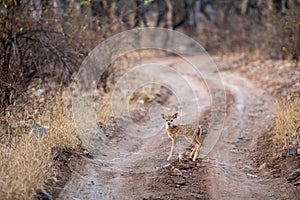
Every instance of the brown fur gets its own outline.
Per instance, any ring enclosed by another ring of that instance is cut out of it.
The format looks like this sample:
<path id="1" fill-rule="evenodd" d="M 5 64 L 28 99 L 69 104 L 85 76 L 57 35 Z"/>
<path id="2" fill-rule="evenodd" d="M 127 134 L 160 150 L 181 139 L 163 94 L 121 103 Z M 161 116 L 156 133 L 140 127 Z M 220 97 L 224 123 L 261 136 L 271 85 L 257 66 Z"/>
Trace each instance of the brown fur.
<path id="1" fill-rule="evenodd" d="M 183 137 L 190 143 L 195 145 L 195 146 L 191 153 L 189 157 L 192 158 L 193 156 L 193 161 L 195 161 L 198 155 L 198 152 L 201 145 L 200 138 L 202 134 L 203 131 L 201 126 L 189 125 L 190 124 L 184 125 L 173 125 L 173 119 L 177 119 L 177 113 L 173 114 L 175 115 L 170 115 L 164 116 L 166 115 L 162 114 L 162 118 L 166 120 L 166 128 L 168 135 L 171 139 L 172 141 L 172 145 L 171 150 L 169 156 L 167 160 L 170 160 L 171 157 L 178 137 Z"/>

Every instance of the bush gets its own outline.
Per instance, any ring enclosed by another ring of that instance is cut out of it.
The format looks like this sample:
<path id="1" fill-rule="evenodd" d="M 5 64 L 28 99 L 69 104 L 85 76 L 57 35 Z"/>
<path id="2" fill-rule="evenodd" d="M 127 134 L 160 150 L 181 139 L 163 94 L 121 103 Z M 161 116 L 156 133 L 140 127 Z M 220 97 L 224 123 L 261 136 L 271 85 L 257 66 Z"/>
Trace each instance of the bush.
<path id="1" fill-rule="evenodd" d="M 283 149 L 287 149 L 289 145 L 300 145 L 300 97 L 296 97 L 289 101 L 281 101 L 279 104 L 278 112 L 277 112 L 275 120 L 275 128 L 276 132 L 274 137 L 274 141 L 277 146 Z"/>
<path id="2" fill-rule="evenodd" d="M 5 1 L 1 1 L 0 8 L 0 97 L 0 110 L 5 113 L 7 107 L 16 101 L 17 97 L 22 97 L 31 81 L 40 79 L 42 84 L 46 84 L 49 77 L 54 78 L 58 85 L 65 85 L 69 83 L 72 75 L 80 65 L 83 56 L 80 52 L 80 43 L 74 42 L 75 38 L 69 35 L 64 32 L 58 16 L 57 17 L 52 9 L 43 9 L 42 13 L 38 14 L 32 11 L 32 6 L 29 2 L 23 1 L 18 1 L 9 0 Z M 18 2 L 24 2 L 21 4 L 15 4 Z"/>
<path id="3" fill-rule="evenodd" d="M 48 125 L 47 131 L 42 138 L 33 132 L 29 135 L 31 123 L 31 121 L 28 128 L 22 128 L 20 124 L 12 129 L 13 131 L 14 137 L 8 140 L 0 141 L 0 199 L 32 199 L 36 193 L 37 189 L 43 188 L 45 181 L 55 178 L 56 170 L 54 163 L 55 149 L 59 148 L 60 149 L 68 148 L 75 149 L 80 147 L 80 140 L 76 135 L 71 110 L 63 106 L 61 101 L 55 100 L 51 100 L 41 111 L 39 117 L 35 119 L 35 123 L 44 124 Z M 11 124 L 19 120 L 19 116 L 11 116 L 11 118 L 5 120 Z M 31 111 L 26 110 L 23 114 L 30 113 Z M 3 135 L 3 130 L 0 129 L 0 136 Z"/>

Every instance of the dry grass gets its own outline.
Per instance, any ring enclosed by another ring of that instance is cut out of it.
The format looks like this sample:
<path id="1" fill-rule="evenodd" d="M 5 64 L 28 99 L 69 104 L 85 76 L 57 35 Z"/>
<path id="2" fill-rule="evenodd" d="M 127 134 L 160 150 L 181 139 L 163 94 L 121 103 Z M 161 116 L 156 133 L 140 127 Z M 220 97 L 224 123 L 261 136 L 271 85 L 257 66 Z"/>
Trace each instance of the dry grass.
<path id="1" fill-rule="evenodd" d="M 34 131 L 30 134 L 30 129 L 20 125 L 10 128 L 13 132 L 5 132 L 2 127 L 0 134 L 12 135 L 9 137 L 2 137 L 2 140 L 0 144 L 0 199 L 32 199 L 36 193 L 37 190 L 42 188 L 45 181 L 55 177 L 55 170 L 53 157 L 55 147 L 64 148 L 76 148 L 80 146 L 80 141 L 76 135 L 73 123 L 71 109 L 69 109 L 58 100 L 54 100 L 47 103 L 40 107 L 39 114 L 34 120 L 36 122 L 44 126 L 48 126 L 47 133 L 40 137 Z M 8 117 L 6 123 L 13 125 L 19 118 Z M 28 114 L 32 111 L 24 112 Z M 3 142 L 3 138 L 8 140 Z"/>
<path id="2" fill-rule="evenodd" d="M 276 132 L 274 137 L 274 141 L 277 146 L 283 149 L 287 149 L 289 145 L 295 145 L 299 146 L 300 144 L 300 96 L 289 101 L 281 101 L 279 104 L 278 109 L 275 120 L 275 128 Z"/>
<path id="3" fill-rule="evenodd" d="M 31 199 L 35 193 L 37 189 L 42 187 L 45 176 L 52 176 L 54 172 L 52 168 L 53 164 L 51 153 L 48 145 L 42 140 L 38 139 L 33 135 L 26 135 L 20 140 L 18 145 L 14 148 L 9 148 L 1 147 L 1 168 L 0 173 L 1 179 L 0 188 L 0 199 Z"/>
<path id="4" fill-rule="evenodd" d="M 54 158 L 56 149 L 71 148 L 78 148 L 80 145 L 80 140 L 75 133 L 75 129 L 73 119 L 71 105 L 71 99 L 67 92 L 60 95 L 52 93 L 50 96 L 57 96 L 53 98 L 35 94 L 39 90 L 40 85 L 33 85 L 31 89 L 27 92 L 32 99 L 9 107 L 6 116 L 0 116 L 0 199 L 33 199 L 38 190 L 43 188 L 45 183 L 49 180 L 55 181 L 56 171 Z M 109 124 L 112 120 L 111 98 L 113 93 L 114 86 L 120 77 L 130 68 L 135 66 L 134 64 L 140 62 L 141 54 L 148 55 L 146 51 L 128 55 L 116 61 L 110 69 L 107 81 L 109 90 L 106 94 L 100 89 L 96 95 L 97 101 L 96 111 L 99 122 L 103 124 Z M 141 98 L 146 102 L 153 99 L 143 95 L 151 90 L 153 92 L 152 86 L 148 90 L 142 91 L 133 95 L 132 100 L 137 101 Z M 47 133 L 42 136 L 38 135 L 38 130 L 31 131 L 31 127 L 34 122 L 47 128 Z M 148 56 L 152 55 L 151 51 Z M 123 64 L 125 60 L 127 64 Z"/>
<path id="5" fill-rule="evenodd" d="M 98 101 L 99 103 L 96 107 L 96 111 L 98 122 L 102 123 L 100 124 L 105 124 L 109 123 L 112 119 L 112 113 L 111 102 L 112 92 L 109 92 L 109 93 L 101 97 L 100 96 Z"/>

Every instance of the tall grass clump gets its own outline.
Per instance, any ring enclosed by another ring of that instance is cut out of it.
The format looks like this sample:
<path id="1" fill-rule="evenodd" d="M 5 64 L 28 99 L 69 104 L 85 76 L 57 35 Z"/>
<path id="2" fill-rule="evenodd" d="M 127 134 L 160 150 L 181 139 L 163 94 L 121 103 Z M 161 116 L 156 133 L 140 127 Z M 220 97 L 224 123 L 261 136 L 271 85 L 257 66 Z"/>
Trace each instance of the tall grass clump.
<path id="1" fill-rule="evenodd" d="M 34 135 L 25 135 L 19 142 L 15 147 L 1 147 L 0 154 L 1 163 L 0 172 L 0 199 L 32 199 L 37 189 L 41 188 L 44 180 L 46 176 L 50 176 L 54 175 L 53 164 L 50 147 L 45 141 L 37 139 Z"/>
<path id="2" fill-rule="evenodd" d="M 299 146 L 300 144 L 300 96 L 289 101 L 282 101 L 279 103 L 278 110 L 275 120 L 275 130 L 276 132 L 274 137 L 274 141 L 276 145 L 280 148 L 285 149 L 287 149 L 289 145 L 295 145 Z"/>
<path id="3" fill-rule="evenodd" d="M 26 133 L 25 129 L 11 129 L 15 132 L 9 134 L 13 134 L 13 138 L 9 137 L 9 141 L 3 141 L 0 144 L 0 199 L 32 199 L 35 195 L 37 190 L 42 189 L 46 181 L 51 179 L 55 181 L 56 172 L 57 170 L 54 163 L 54 157 L 56 149 L 70 148 L 74 149 L 80 147 L 80 139 L 76 136 L 71 111 L 64 105 L 59 100 L 55 100 L 47 104 L 47 103 L 39 110 L 40 114 L 35 116 L 34 123 L 38 123 L 47 127 L 47 132 L 40 136 L 35 129 L 34 132 L 30 126 L 29 126 Z M 11 118 L 12 122 L 16 121 L 16 119 Z M 8 134 L 3 132 L 0 132 L 0 134 Z M 27 123 L 31 124 L 34 122 L 29 122 Z"/>

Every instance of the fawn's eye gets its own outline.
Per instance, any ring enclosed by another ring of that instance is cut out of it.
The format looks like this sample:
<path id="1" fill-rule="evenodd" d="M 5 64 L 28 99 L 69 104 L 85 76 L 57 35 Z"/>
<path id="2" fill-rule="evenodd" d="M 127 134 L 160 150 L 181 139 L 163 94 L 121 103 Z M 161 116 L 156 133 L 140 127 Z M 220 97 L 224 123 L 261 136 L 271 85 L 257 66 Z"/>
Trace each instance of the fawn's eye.
<path id="1" fill-rule="evenodd" d="M 166 122 L 168 121 L 167 119 Z"/>
<path id="2" fill-rule="evenodd" d="M 173 120 L 170 121 L 173 122 Z"/>

